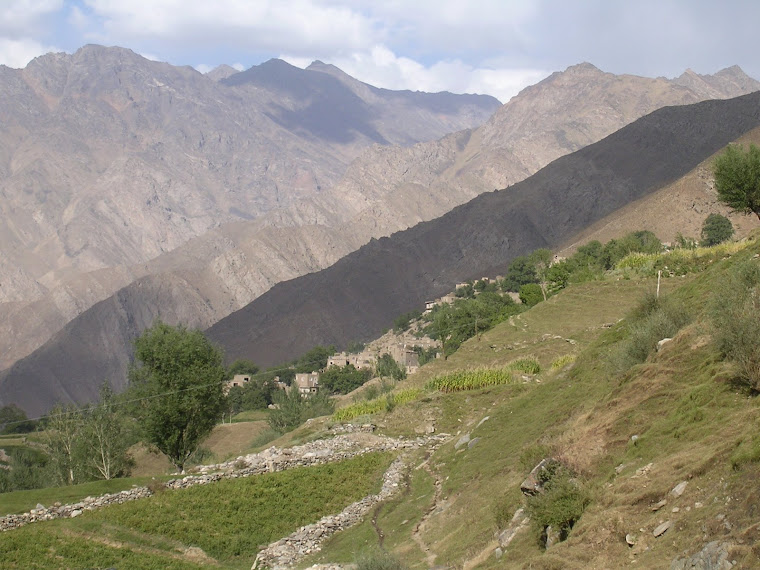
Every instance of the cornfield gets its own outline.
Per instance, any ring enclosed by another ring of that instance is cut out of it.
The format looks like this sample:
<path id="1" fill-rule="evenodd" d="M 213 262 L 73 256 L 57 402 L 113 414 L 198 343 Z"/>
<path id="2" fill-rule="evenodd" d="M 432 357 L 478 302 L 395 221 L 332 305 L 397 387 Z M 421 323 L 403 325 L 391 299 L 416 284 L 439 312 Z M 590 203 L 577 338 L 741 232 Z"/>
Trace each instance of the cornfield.
<path id="1" fill-rule="evenodd" d="M 413 401 L 419 398 L 423 391 L 415 388 L 411 388 L 394 393 L 387 394 L 368 401 L 359 402 L 338 410 L 332 416 L 333 421 L 340 422 L 348 421 L 360 416 L 375 414 L 380 412 L 392 410 L 395 406 L 405 404 Z"/>
<path id="2" fill-rule="evenodd" d="M 499 369 L 487 368 L 482 368 L 470 370 L 463 370 L 440 376 L 433 379 L 426 384 L 426 389 L 448 392 L 471 390 L 514 382 L 514 370 L 508 366 Z"/>

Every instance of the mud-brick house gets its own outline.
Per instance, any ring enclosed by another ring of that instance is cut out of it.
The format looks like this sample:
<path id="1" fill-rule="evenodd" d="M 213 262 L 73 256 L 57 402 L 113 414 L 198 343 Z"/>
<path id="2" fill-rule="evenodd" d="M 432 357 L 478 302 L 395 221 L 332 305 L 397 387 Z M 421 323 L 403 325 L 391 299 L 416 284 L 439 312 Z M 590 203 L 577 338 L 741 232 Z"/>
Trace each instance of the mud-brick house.
<path id="1" fill-rule="evenodd" d="M 319 387 L 319 372 L 315 371 L 309 373 L 296 373 L 293 384 L 302 396 L 307 396 L 318 393 Z"/>
<path id="2" fill-rule="evenodd" d="M 251 374 L 235 374 L 233 378 L 226 383 L 224 390 L 225 394 L 229 392 L 232 387 L 242 387 L 248 384 L 251 380 Z"/>

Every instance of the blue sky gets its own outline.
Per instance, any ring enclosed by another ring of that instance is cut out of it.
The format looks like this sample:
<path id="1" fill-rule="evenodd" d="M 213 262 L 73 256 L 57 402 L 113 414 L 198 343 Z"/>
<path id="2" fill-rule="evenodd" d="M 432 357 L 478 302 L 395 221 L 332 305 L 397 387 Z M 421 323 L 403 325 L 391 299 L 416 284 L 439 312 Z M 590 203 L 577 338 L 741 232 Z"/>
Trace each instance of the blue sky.
<path id="1" fill-rule="evenodd" d="M 688 68 L 707 74 L 737 63 L 750 75 L 760 80 L 760 3 L 753 0 L 576 0 L 353 0 L 0 0 L 0 63 L 23 68 L 33 57 L 52 51 L 72 52 L 88 43 L 125 46 L 144 56 L 178 65 L 190 65 L 204 72 L 223 62 L 243 69 L 277 56 L 301 67 L 316 59 L 335 64 L 353 76 L 377 86 L 398 89 L 487 93 L 506 101 L 524 87 L 573 64 L 586 60 L 607 72 L 674 77 Z"/>

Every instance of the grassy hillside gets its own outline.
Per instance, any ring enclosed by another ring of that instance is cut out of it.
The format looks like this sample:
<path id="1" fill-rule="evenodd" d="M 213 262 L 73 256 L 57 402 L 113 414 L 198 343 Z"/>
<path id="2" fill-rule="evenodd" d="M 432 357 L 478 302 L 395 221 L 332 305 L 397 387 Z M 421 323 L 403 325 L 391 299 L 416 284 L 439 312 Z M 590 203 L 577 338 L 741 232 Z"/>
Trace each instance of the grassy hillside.
<path id="1" fill-rule="evenodd" d="M 99 567 L 152 568 L 192 568 L 209 565 L 233 568 L 249 568 L 259 548 L 325 515 L 339 511 L 352 502 L 379 490 L 382 475 L 392 459 L 388 454 L 374 453 L 337 463 L 262 475 L 245 479 L 226 480 L 215 484 L 174 491 L 164 490 L 146 499 L 85 513 L 76 518 L 33 524 L 0 535 L 0 566 L 4 568 Z"/>
<path id="2" fill-rule="evenodd" d="M 457 369 L 501 365 L 529 355 L 541 361 L 543 372 L 520 382 L 468 392 L 434 393 L 376 419 L 388 432 L 412 432 L 433 417 L 437 429 L 457 435 L 425 464 L 411 473 L 411 493 L 405 500 L 384 506 L 374 522 L 386 537 L 383 546 L 414 568 L 441 564 L 453 567 L 580 568 L 629 566 L 632 561 L 646 568 L 668 568 L 673 559 L 696 553 L 709 541 L 727 542 L 730 555 L 742 568 L 760 565 L 759 528 L 756 517 L 760 452 L 758 400 L 734 381 L 736 369 L 722 359 L 711 338 L 712 329 L 706 307 L 711 296 L 735 265 L 747 260 L 756 264 L 760 245 L 755 243 L 731 257 L 703 263 L 707 268 L 699 273 L 664 280 L 662 291 L 692 319 L 669 344 L 632 367 L 622 358 L 640 335 L 642 321 L 630 313 L 647 292 L 653 292 L 656 280 L 611 280 L 575 286 L 467 343 L 447 361 L 435 361 L 406 383 L 421 387 L 431 378 Z M 518 487 L 533 466 L 547 454 L 557 458 L 574 471 L 577 482 L 591 500 L 566 541 L 544 550 L 539 542 L 537 529 L 527 526 L 496 559 L 497 536 L 525 500 Z M 357 545 L 369 550 L 379 547 L 378 534 L 367 523 L 334 539 L 315 560 L 351 560 Z M 566 354 L 576 355 L 574 363 L 552 371 L 551 363 Z M 673 524 L 660 538 L 653 537 L 653 529 L 667 520 Z M 688 484 L 679 498 L 669 492 L 684 480 Z M 469 434 L 475 444 L 455 446 L 463 434 Z M 664 499 L 668 502 L 655 511 L 654 506 Z M 436 498 L 433 481 L 441 487 Z"/>
<path id="3" fill-rule="evenodd" d="M 718 541 L 738 569 L 760 566 L 760 524 L 757 520 L 760 468 L 760 400 L 738 379 L 738 369 L 718 352 L 710 312 L 711 300 L 730 283 L 729 277 L 740 264 L 760 265 L 760 243 L 752 240 L 747 247 L 725 247 L 656 259 L 645 257 L 628 259 L 602 280 L 575 285 L 467 342 L 447 360 L 435 360 L 397 386 L 395 404 L 378 406 L 376 414 L 355 416 L 351 422 L 373 421 L 382 434 L 411 436 L 431 430 L 453 434 L 451 440 L 430 456 L 421 451 L 412 456 L 405 486 L 395 498 L 375 508 L 370 519 L 334 537 L 300 566 L 321 562 L 354 562 L 358 556 L 386 551 L 410 568 L 616 568 L 634 565 L 647 568 L 669 568 L 672 560 L 697 553 L 709 542 Z M 109 508 L 74 519 L 34 525 L 0 535 L 0 558 L 4 567 L 58 566 L 75 559 L 78 566 L 191 567 L 198 565 L 249 567 L 259 547 L 378 488 L 381 474 L 391 459 L 389 455 L 372 455 L 341 463 L 163 493 L 147 500 Z M 540 504 L 522 495 L 519 484 L 543 457 L 557 458 L 571 478 Z M 536 516 L 556 517 L 581 504 L 566 540 L 545 548 Z M 242 451 L 255 434 L 244 424 L 232 424 L 217 431 L 212 442 L 217 453 Z M 325 436 L 332 418 L 320 418 L 275 441 L 279 446 Z M 496 556 L 500 536 L 518 509 L 527 506 L 535 515 Z M 663 278 L 660 302 L 651 301 L 658 284 L 653 269 L 664 264 L 675 276 Z M 23 505 L 54 500 L 48 490 L 25 493 Z M 490 385 L 465 391 L 468 369 Z M 655 528 L 669 521 L 671 526 L 659 538 L 652 535 Z M 674 337 L 657 352 L 653 345 L 664 336 Z M 681 495 L 670 493 L 683 482 Z"/>

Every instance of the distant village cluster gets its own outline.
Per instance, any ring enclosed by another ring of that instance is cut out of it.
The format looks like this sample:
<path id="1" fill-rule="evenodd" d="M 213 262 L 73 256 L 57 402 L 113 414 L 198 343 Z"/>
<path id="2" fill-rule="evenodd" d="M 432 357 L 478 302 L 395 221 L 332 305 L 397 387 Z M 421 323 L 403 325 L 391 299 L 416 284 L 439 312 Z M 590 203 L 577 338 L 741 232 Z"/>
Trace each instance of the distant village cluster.
<path id="1" fill-rule="evenodd" d="M 397 335 L 391 331 L 357 353 L 339 352 L 329 357 L 325 369 L 332 366 L 343 367 L 351 365 L 358 369 L 369 369 L 374 370 L 380 357 L 385 354 L 389 354 L 401 368 L 405 369 L 408 374 L 414 374 L 419 368 L 419 357 L 414 347 L 421 348 L 425 350 L 438 347 L 439 343 L 427 337 L 417 338 L 407 332 Z M 301 395 L 307 396 L 318 393 L 320 376 L 324 369 L 305 373 L 296 373 L 292 385 Z M 243 386 L 251 381 L 251 374 L 237 374 L 228 382 L 226 390 L 236 386 Z M 276 377 L 275 382 L 275 387 L 284 390 L 290 387 Z"/>

